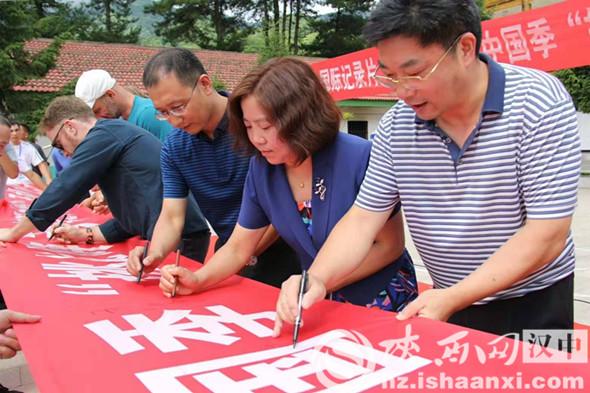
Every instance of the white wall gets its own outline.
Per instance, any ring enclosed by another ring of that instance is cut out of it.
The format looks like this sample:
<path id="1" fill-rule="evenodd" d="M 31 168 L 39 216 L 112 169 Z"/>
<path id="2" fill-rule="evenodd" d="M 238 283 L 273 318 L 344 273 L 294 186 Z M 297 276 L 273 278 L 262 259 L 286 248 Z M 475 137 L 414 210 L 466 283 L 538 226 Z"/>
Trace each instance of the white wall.
<path id="1" fill-rule="evenodd" d="M 341 121 L 341 126 L 340 130 L 343 131 L 348 132 L 347 121 L 368 121 L 368 134 L 369 136 L 376 131 L 380 118 L 385 114 L 389 107 L 341 107 L 342 112 L 352 114 L 352 117 Z"/>
<path id="2" fill-rule="evenodd" d="M 582 146 L 582 150 L 590 152 L 590 113 L 584 113 L 578 112 L 578 118 L 580 129 L 581 138 Z"/>
<path id="3" fill-rule="evenodd" d="M 369 136 L 376 130 L 380 119 L 389 108 L 385 107 L 377 107 L 373 108 L 367 107 L 341 107 L 342 112 L 352 114 L 352 117 L 346 120 L 341 120 L 341 131 L 348 132 L 347 123 L 348 120 L 363 121 L 368 121 L 368 132 Z M 582 150 L 590 152 L 590 114 L 578 112 L 578 118 L 580 129 L 582 144 Z"/>

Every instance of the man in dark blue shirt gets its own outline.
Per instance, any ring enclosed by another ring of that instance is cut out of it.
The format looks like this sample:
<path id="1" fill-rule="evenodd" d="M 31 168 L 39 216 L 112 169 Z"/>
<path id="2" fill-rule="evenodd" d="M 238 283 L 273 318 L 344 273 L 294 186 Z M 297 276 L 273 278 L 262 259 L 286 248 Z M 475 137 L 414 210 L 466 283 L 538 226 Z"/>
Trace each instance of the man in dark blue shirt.
<path id="1" fill-rule="evenodd" d="M 147 258 L 143 261 L 146 271 L 155 268 L 171 250 L 173 238 L 180 228 L 176 220 L 184 214 L 183 203 L 191 191 L 205 216 L 219 237 L 216 248 L 220 248 L 230 236 L 236 224 L 241 204 L 243 188 L 248 168 L 249 158 L 234 151 L 234 141 L 227 129 L 228 121 L 226 116 L 227 96 L 214 89 L 212 79 L 206 72 L 202 64 L 190 50 L 170 47 L 161 51 L 149 60 L 144 70 L 143 82 L 158 112 L 158 117 L 169 122 L 176 128 L 168 136 L 162 149 L 161 162 L 164 187 L 164 198 L 163 207 Z M 271 226 L 257 246 L 255 253 L 250 259 L 252 265 L 241 271 L 243 275 L 278 287 L 287 278 L 300 270 L 296 255 L 276 233 Z M 139 259 L 144 248 L 138 247 L 130 253 L 128 267 L 129 273 L 136 274 L 140 267 Z"/>
<path id="2" fill-rule="evenodd" d="M 72 157 L 71 163 L 30 208 L 23 219 L 13 228 L 0 230 L 0 240 L 16 242 L 28 232 L 47 229 L 58 217 L 82 199 L 93 185 L 98 184 L 105 195 L 114 218 L 100 225 L 83 229 L 66 225 L 56 229 L 56 235 L 66 241 L 91 243 L 100 242 L 114 243 L 138 235 L 145 239 L 150 239 L 162 206 L 162 186 L 159 156 L 161 145 L 157 138 L 142 129 L 122 120 L 114 119 L 97 120 L 89 107 L 76 97 L 57 97 L 48 107 L 40 127 L 52 141 L 52 146 L 59 148 Z M 202 261 L 207 251 L 210 234 L 207 224 L 193 199 L 187 199 L 185 213 L 182 218 L 182 244 L 188 257 Z M 175 247 L 179 244 L 181 232 L 175 240 Z"/>

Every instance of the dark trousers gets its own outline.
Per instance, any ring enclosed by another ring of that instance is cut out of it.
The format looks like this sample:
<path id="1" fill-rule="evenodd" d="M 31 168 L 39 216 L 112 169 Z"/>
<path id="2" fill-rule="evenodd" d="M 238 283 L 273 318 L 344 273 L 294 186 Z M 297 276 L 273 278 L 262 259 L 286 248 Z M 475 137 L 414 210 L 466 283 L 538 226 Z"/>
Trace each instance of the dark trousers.
<path id="1" fill-rule="evenodd" d="M 523 329 L 573 329 L 573 297 L 574 273 L 548 287 L 541 290 L 529 293 L 521 297 L 495 301 L 482 305 L 473 305 L 452 315 L 447 322 L 499 335 L 511 333 L 518 333 L 521 338 Z"/>
<path id="2" fill-rule="evenodd" d="M 258 260 L 256 264 L 252 266 L 245 266 L 240 273 L 241 276 L 250 278 L 263 283 L 280 288 L 283 281 L 295 274 L 301 274 L 301 268 L 297 254 L 287 244 L 282 238 L 278 238 L 264 253 L 258 256 Z"/>
<path id="3" fill-rule="evenodd" d="M 180 249 L 181 254 L 186 257 L 199 262 L 204 262 L 209 248 L 210 241 L 211 235 L 209 230 L 205 230 L 188 235 L 184 235 L 181 240 Z"/>

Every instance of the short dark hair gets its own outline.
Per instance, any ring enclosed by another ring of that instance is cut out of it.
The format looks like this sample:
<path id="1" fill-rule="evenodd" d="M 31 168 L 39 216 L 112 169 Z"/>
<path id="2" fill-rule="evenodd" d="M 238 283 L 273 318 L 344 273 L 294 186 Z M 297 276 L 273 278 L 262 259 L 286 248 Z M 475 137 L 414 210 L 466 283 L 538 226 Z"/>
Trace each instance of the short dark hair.
<path id="1" fill-rule="evenodd" d="M 373 45 L 382 40 L 396 36 L 415 38 L 424 46 L 439 44 L 447 49 L 462 33 L 471 32 L 476 36 L 476 55 L 481 47 L 481 29 L 480 10 L 476 3 L 472 0 L 382 0 L 371 14 L 367 23 L 363 29 L 363 35 L 368 42 Z"/>
<path id="2" fill-rule="evenodd" d="M 152 57 L 144 67 L 143 78 L 143 83 L 146 88 L 154 87 L 159 81 L 162 76 L 172 73 L 181 83 L 187 86 L 193 86 L 195 82 L 202 74 L 206 74 L 206 70 L 194 53 L 187 49 L 181 48 L 168 48 L 162 50 Z"/>
<path id="3" fill-rule="evenodd" d="M 28 133 L 26 134 L 30 134 L 30 128 L 27 124 L 23 123 L 18 123 L 19 127 L 25 128 L 23 129 Z"/>
<path id="4" fill-rule="evenodd" d="M 7 126 L 7 127 L 11 127 L 12 123 L 5 117 L 1 115 L 0 116 L 0 125 Z"/>
<path id="5" fill-rule="evenodd" d="M 236 140 L 236 149 L 244 150 L 251 155 L 259 153 L 250 141 L 244 124 L 241 103 L 243 99 L 251 95 L 255 97 L 269 118 L 268 120 L 278 129 L 279 137 L 289 145 L 301 162 L 332 142 L 339 132 L 341 113 L 334 101 L 312 68 L 306 63 L 297 59 L 285 57 L 271 60 L 247 74 L 233 91 L 230 97 L 228 106 L 230 129 Z"/>
<path id="6" fill-rule="evenodd" d="M 74 96 L 60 96 L 52 100 L 46 109 L 44 115 L 39 124 L 39 128 L 42 133 L 44 133 L 54 127 L 61 122 L 68 119 L 73 119 L 86 120 L 95 119 L 95 116 L 91 108 L 80 99 Z"/>

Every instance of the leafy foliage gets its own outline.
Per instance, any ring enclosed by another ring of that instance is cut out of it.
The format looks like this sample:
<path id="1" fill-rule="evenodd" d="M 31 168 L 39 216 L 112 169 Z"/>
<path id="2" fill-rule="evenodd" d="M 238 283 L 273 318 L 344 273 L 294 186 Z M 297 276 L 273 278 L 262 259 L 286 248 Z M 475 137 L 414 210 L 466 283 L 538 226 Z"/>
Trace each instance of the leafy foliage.
<path id="1" fill-rule="evenodd" d="M 162 21 L 156 23 L 155 33 L 163 38 L 165 42 L 174 45 L 185 43 L 195 43 L 199 48 L 238 51 L 242 51 L 246 36 L 253 31 L 242 16 L 249 2 L 241 0 L 217 0 L 213 1 L 201 0 L 156 0 L 149 6 L 145 6 L 145 12 L 160 16 Z"/>
<path id="2" fill-rule="evenodd" d="M 554 73 L 562 82 L 572 97 L 577 110 L 581 112 L 590 113 L 590 66 L 561 70 Z"/>
<path id="3" fill-rule="evenodd" d="M 135 0 L 90 0 L 89 15 L 99 23 L 93 23 L 88 26 L 88 29 L 79 33 L 79 39 L 95 41 L 119 43 L 137 43 L 141 30 L 140 26 L 135 25 L 138 19 L 131 16 L 131 5 Z"/>
<path id="4" fill-rule="evenodd" d="M 33 139 L 37 133 L 37 126 L 43 116 L 45 109 L 54 98 L 65 95 L 73 95 L 75 87 L 76 79 L 74 79 L 58 92 L 52 93 L 22 92 L 17 92 L 11 91 L 6 96 L 8 104 L 10 108 L 17 108 L 18 112 L 12 112 L 11 119 L 15 121 L 27 124 L 31 130 L 31 139 Z"/>
<path id="5" fill-rule="evenodd" d="M 366 43 L 361 35 L 362 28 L 366 21 L 369 11 L 376 1 L 340 0 L 328 0 L 324 4 L 335 8 L 335 12 L 322 18 L 316 18 L 310 22 L 310 30 L 317 32 L 316 38 L 310 43 L 303 46 L 306 53 L 313 56 L 328 57 L 333 57 L 352 52 L 366 48 Z"/>
<path id="6" fill-rule="evenodd" d="M 9 113 L 16 108 L 8 106 L 7 95 L 13 86 L 23 83 L 30 79 L 43 76 L 53 66 L 61 45 L 62 41 L 57 39 L 44 50 L 34 55 L 25 50 L 25 42 L 37 36 L 34 27 L 35 13 L 33 6 L 33 2 L 0 2 L 0 39 L 0 76 L 0 113 Z"/>

